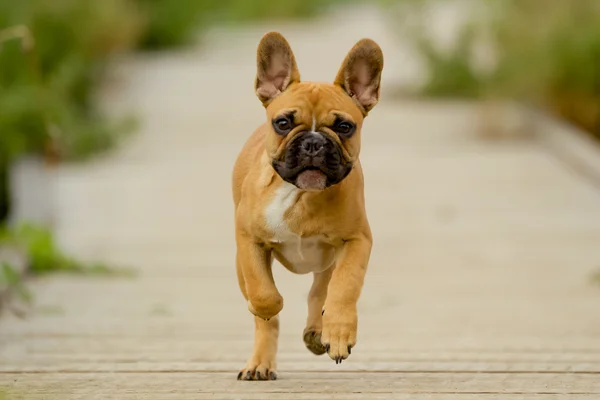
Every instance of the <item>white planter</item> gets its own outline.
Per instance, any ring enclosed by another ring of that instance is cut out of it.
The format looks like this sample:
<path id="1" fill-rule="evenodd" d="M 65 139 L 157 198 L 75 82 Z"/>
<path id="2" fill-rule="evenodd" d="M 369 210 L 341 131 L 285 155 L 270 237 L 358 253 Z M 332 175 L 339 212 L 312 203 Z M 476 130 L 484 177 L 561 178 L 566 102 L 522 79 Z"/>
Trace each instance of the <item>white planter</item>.
<path id="1" fill-rule="evenodd" d="M 11 195 L 11 211 L 8 219 L 9 224 L 17 224 L 23 222 L 30 222 L 47 226 L 51 226 L 54 221 L 55 214 L 54 200 L 55 198 L 54 193 L 56 174 L 56 169 L 45 165 L 43 158 L 32 156 L 26 156 L 18 159 L 9 167 L 9 188 Z"/>

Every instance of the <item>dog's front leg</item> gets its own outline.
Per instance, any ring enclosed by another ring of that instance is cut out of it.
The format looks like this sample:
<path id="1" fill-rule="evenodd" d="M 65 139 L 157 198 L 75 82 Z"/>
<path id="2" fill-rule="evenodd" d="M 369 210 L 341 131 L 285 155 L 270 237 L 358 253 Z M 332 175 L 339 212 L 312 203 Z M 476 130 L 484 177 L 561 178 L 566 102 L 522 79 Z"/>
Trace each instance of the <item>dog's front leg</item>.
<path id="1" fill-rule="evenodd" d="M 253 352 L 246 365 L 238 375 L 238 380 L 277 380 L 276 365 L 276 358 L 279 327 L 279 319 L 277 315 L 282 308 L 283 301 L 275 286 L 271 269 L 271 254 L 264 247 L 241 235 L 237 235 L 237 244 L 238 248 L 236 260 L 238 279 L 241 291 L 248 302 L 248 308 L 255 316 L 255 340 Z"/>
<path id="2" fill-rule="evenodd" d="M 327 296 L 323 310 L 323 328 L 321 340 L 329 356 L 338 363 L 347 358 L 356 343 L 358 319 L 357 314 L 357 304 L 363 285 L 372 246 L 371 236 L 367 232 L 345 242 L 342 249 L 330 282 Z"/>
<path id="3" fill-rule="evenodd" d="M 244 283 L 240 285 L 248 302 L 248 308 L 251 313 L 260 318 L 268 320 L 277 315 L 283 309 L 283 299 L 275 285 L 271 267 L 272 263 L 271 252 L 263 245 L 242 233 L 238 233 L 237 238 L 237 268 L 243 278 Z"/>

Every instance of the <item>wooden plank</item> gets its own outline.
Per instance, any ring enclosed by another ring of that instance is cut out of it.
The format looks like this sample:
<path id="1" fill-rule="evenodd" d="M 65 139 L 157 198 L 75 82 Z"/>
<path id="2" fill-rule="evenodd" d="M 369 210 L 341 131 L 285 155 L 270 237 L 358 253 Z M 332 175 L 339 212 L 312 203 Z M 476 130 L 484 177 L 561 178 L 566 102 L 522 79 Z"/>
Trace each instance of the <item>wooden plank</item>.
<path id="1" fill-rule="evenodd" d="M 150 374 L 146 373 L 32 374 L 0 375 L 0 384 L 16 391 L 54 395 L 63 394 L 84 395 L 103 394 L 107 396 L 116 396 L 120 393 L 133 393 L 144 398 L 159 398 L 164 394 L 176 392 L 182 395 L 195 393 L 228 394 L 233 398 L 251 393 L 278 394 L 297 392 L 315 394 L 332 393 L 427 394 L 437 393 L 444 394 L 513 394 L 600 395 L 600 381 L 598 374 L 554 374 L 460 373 L 396 373 L 284 373 L 279 381 L 272 382 L 237 382 L 233 373 L 164 373 Z"/>

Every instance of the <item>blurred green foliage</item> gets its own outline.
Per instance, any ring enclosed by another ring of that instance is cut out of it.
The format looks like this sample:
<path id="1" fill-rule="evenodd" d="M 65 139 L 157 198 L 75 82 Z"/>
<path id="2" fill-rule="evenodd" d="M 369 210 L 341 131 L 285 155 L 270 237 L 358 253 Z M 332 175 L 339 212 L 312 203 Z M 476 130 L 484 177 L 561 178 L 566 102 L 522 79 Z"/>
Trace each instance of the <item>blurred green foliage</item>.
<path id="1" fill-rule="evenodd" d="M 428 68 L 429 76 L 422 89 L 423 94 L 428 96 L 445 97 L 443 96 L 474 97 L 482 95 L 482 76 L 474 69 L 470 63 L 472 54 L 473 36 L 471 30 L 463 30 L 452 47 L 450 51 L 442 52 L 435 47 L 432 42 L 423 37 L 415 37 L 420 52 L 420 56 L 424 59 Z"/>
<path id="2" fill-rule="evenodd" d="M 261 0 L 248 1 L 246 0 L 223 0 L 221 8 L 222 16 L 225 20 L 234 21 L 262 20 L 267 19 L 280 19 L 303 18 L 315 16 L 325 8 L 334 5 L 343 4 L 347 5 L 358 0 L 289 0 L 283 1 Z"/>
<path id="3" fill-rule="evenodd" d="M 569 120 L 600 138 L 600 2 L 596 0 L 580 0 L 572 2 L 564 0 L 487 0 L 482 12 L 474 14 L 464 25 L 455 44 L 449 49 L 437 47 L 428 35 L 428 22 L 425 14 L 421 14 L 420 24 L 414 24 L 419 28 L 410 31 L 408 36 L 416 46 L 429 75 L 428 80 L 422 89 L 424 94 L 437 96 L 496 97 L 514 98 L 542 106 Z M 475 46 L 483 38 L 493 51 L 495 60 L 493 67 L 484 71 L 473 63 Z M 435 2 L 429 1 L 403 0 L 415 7 L 413 11 Z"/>
<path id="4" fill-rule="evenodd" d="M 16 295 L 17 299 L 28 304 L 32 302 L 32 296 L 25 284 L 24 279 L 24 274 L 37 276 L 55 272 L 100 276 L 131 277 L 135 275 L 134 271 L 129 269 L 110 267 L 103 264 L 82 262 L 64 253 L 57 245 L 51 233 L 48 229 L 30 224 L 22 224 L 16 227 L 0 226 L 0 246 L 14 249 L 24 256 L 25 270 L 4 260 L 0 260 L 0 311 L 6 305 L 10 305 L 12 295 Z"/>
<path id="5" fill-rule="evenodd" d="M 198 30 L 216 21 L 237 21 L 264 18 L 299 17 L 313 15 L 325 6 L 342 0 L 289 0 L 281 3 L 268 0 L 101 0 L 24 0 L 0 2 L 0 133 L 0 163 L 25 152 L 39 153 L 51 158 L 80 158 L 111 147 L 114 143 L 121 126 L 112 124 L 97 113 L 92 103 L 95 88 L 101 79 L 106 60 L 116 53 L 138 49 L 161 49 L 190 43 Z"/>
<path id="6" fill-rule="evenodd" d="M 139 40 L 139 46 L 143 49 L 161 49 L 186 44 L 192 40 L 196 31 L 202 28 L 208 24 L 213 13 L 220 7 L 223 1 L 209 0 L 179 0 L 175 1 L 159 0 L 136 0 L 141 12 L 145 17 L 145 25 Z"/>
<path id="7" fill-rule="evenodd" d="M 267 0 L 21 0 L 0 1 L 0 222 L 6 217 L 9 195 L 6 190 L 6 169 L 13 158 L 25 153 L 39 154 L 52 163 L 64 159 L 80 159 L 114 147 L 121 135 L 132 130 L 131 120 L 109 121 L 94 106 L 94 92 L 103 77 L 107 59 L 119 53 L 137 50 L 155 50 L 188 44 L 195 38 L 197 31 L 217 22 L 239 21 L 263 18 L 303 17 L 316 14 L 322 7 L 343 0 L 290 0 L 279 2 Z"/>
<path id="8" fill-rule="evenodd" d="M 316 15 L 325 7 L 342 3 L 347 4 L 355 0 L 287 0 L 283 1 L 263 0 L 180 0 L 176 1 L 162 0 L 135 0 L 147 22 L 140 38 L 140 48 L 149 50 L 160 49 L 186 44 L 190 42 L 200 30 L 212 24 L 219 23 L 233 23 L 266 19 L 285 19 L 310 17 Z"/>
<path id="9" fill-rule="evenodd" d="M 143 22 L 133 3 L 128 0 L 25 0 L 21 1 L 0 1 L 0 221 L 7 217 L 9 196 L 6 172 L 12 159 L 24 153 L 39 154 L 49 161 L 82 158 L 111 147 L 128 127 L 127 121 L 109 121 L 97 112 L 93 104 L 94 89 L 102 77 L 104 62 L 110 55 L 133 48 L 143 27 Z"/>
<path id="10" fill-rule="evenodd" d="M 32 296 L 31 294 L 23 282 L 24 278 L 16 268 L 8 263 L 2 262 L 0 265 L 0 312 L 2 312 L 3 307 L 8 304 L 9 306 L 11 299 L 10 297 L 15 296 L 20 300 L 30 304 L 32 300 Z"/>
<path id="11" fill-rule="evenodd" d="M 141 21 L 134 7 L 126 0 L 81 1 L 75 0 L 0 1 L 0 133 L 0 162 L 7 163 L 12 157 L 27 152 L 42 154 L 51 157 L 81 157 L 109 147 L 113 144 L 116 131 L 95 110 L 92 103 L 94 88 L 101 76 L 104 58 L 133 46 L 141 28 Z"/>
<path id="12" fill-rule="evenodd" d="M 111 268 L 102 264 L 91 264 L 83 263 L 67 255 L 59 249 L 51 233 L 48 229 L 29 224 L 23 224 L 16 227 L 0 227 L 0 243 L 4 245 L 13 246 L 23 252 L 27 257 L 27 272 L 36 275 L 45 274 L 51 272 L 63 272 L 108 275 L 129 275 L 133 272 L 129 270 Z"/>
<path id="13" fill-rule="evenodd" d="M 163 49 L 191 43 L 199 31 L 216 22 L 238 22 L 266 18 L 295 18 L 315 15 L 323 7 L 344 0 L 289 0 L 277 2 L 269 0 L 0 0 L 0 245 L 18 247 L 27 256 L 29 273 L 40 274 L 56 271 L 109 275 L 130 275 L 131 271 L 81 263 L 60 251 L 49 230 L 27 224 L 16 228 L 1 227 L 9 211 L 8 168 L 14 158 L 26 153 L 39 155 L 51 164 L 65 159 L 81 159 L 108 149 L 115 145 L 122 134 L 131 130 L 130 120 L 110 121 L 100 114 L 94 104 L 95 91 L 103 78 L 107 62 L 113 56 L 124 52 Z M 28 294 L 15 267 L 5 263 L 0 266 L 0 284 L 7 285 L 27 299 Z"/>

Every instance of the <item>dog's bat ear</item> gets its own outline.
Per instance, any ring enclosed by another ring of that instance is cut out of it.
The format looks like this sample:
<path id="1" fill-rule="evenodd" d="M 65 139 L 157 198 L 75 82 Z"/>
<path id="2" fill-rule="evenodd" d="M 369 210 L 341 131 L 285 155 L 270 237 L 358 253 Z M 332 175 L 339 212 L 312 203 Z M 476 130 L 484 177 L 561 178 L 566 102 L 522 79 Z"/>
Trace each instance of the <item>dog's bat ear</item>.
<path id="1" fill-rule="evenodd" d="M 258 46 L 257 53 L 257 75 L 255 81 L 255 92 L 265 107 L 279 94 L 292 84 L 300 81 L 300 74 L 291 47 L 285 38 L 279 32 L 269 32 L 263 36 Z"/>
<path id="2" fill-rule="evenodd" d="M 334 84 L 339 86 L 345 90 L 349 96 L 353 98 L 362 110 L 365 115 L 376 105 L 379 100 L 381 75 L 383 67 L 383 54 L 381 49 L 377 43 L 370 39 L 362 39 L 349 51 L 341 66 L 335 79 Z"/>

